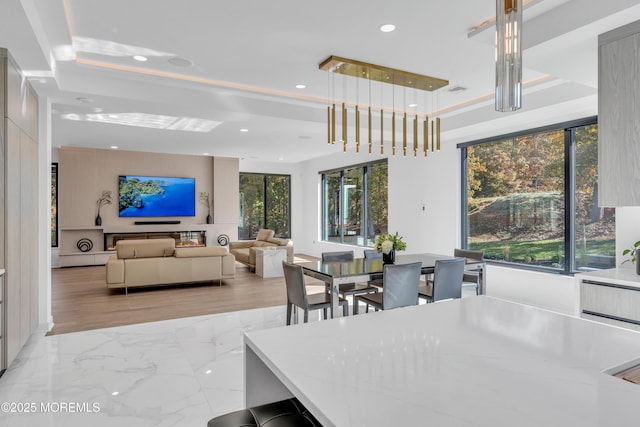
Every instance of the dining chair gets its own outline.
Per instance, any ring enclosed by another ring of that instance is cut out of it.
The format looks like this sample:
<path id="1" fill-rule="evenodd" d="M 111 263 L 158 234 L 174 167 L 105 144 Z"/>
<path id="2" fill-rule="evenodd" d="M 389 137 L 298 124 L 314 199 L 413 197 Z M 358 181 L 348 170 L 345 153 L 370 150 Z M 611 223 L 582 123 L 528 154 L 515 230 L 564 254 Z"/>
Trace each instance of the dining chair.
<path id="1" fill-rule="evenodd" d="M 365 260 L 369 260 L 382 259 L 384 254 L 375 250 L 370 249 L 366 249 L 363 251 Z M 368 282 L 368 284 L 379 287 L 382 287 L 383 283 L 382 279 L 384 275 L 373 275 Z"/>
<path id="2" fill-rule="evenodd" d="M 383 268 L 383 289 L 381 293 L 368 294 L 355 296 L 354 309 L 354 314 L 358 314 L 357 305 L 360 301 L 364 302 L 367 306 L 372 305 L 377 312 L 379 309 L 386 310 L 418 304 L 418 291 L 420 280 L 422 262 L 416 262 L 408 264 L 385 264 Z"/>
<path id="3" fill-rule="evenodd" d="M 480 274 L 476 271 L 466 271 L 463 276 L 462 288 L 475 288 L 476 295 L 480 294 L 479 293 Z M 456 248 L 454 251 L 454 256 L 482 260 L 484 259 L 484 255 L 483 251 L 473 250 L 460 249 Z"/>
<path id="4" fill-rule="evenodd" d="M 350 296 L 355 297 L 355 295 L 378 293 L 378 287 L 372 285 L 368 283 L 346 283 L 338 285 L 338 294 L 344 298 Z M 320 255 L 323 262 L 348 262 L 354 260 L 354 251 L 337 251 L 333 252 L 324 252 Z M 357 313 L 356 301 L 354 297 L 354 314 Z"/>
<path id="5" fill-rule="evenodd" d="M 331 307 L 331 295 L 326 292 L 315 294 L 307 294 L 306 289 L 303 271 L 301 266 L 283 261 L 282 261 L 287 293 L 287 325 L 291 325 L 291 318 L 292 310 L 295 314 L 296 324 L 297 322 L 297 311 L 296 306 L 304 310 L 304 323 L 308 323 L 308 314 L 310 310 L 322 309 L 325 321 L 327 318 L 327 309 Z M 339 297 L 339 305 L 343 307 L 343 316 L 348 316 L 348 301 Z"/>
<path id="6" fill-rule="evenodd" d="M 454 259 L 436 260 L 435 265 L 432 282 L 418 288 L 418 296 L 427 300 L 427 302 L 434 302 L 447 299 L 461 298 L 462 280 L 466 263 L 466 258 L 452 258 Z"/>

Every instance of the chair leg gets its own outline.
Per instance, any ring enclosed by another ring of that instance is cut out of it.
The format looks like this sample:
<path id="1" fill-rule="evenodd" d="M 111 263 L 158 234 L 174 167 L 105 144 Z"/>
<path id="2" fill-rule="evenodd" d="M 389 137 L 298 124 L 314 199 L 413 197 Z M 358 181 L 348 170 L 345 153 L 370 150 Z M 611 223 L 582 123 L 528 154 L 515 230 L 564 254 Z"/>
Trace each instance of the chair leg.
<path id="1" fill-rule="evenodd" d="M 299 323 L 298 318 L 298 310 L 297 306 L 296 306 L 292 304 L 292 306 L 294 313 L 294 324 L 298 324 Z"/>
<path id="2" fill-rule="evenodd" d="M 324 308 L 323 311 L 323 316 L 324 320 L 327 320 L 328 317 L 326 316 L 328 315 L 327 308 Z"/>
<path id="3" fill-rule="evenodd" d="M 308 308 L 305 308 L 304 311 L 304 323 L 307 323 L 308 321 L 308 316 L 309 312 Z"/>
<path id="4" fill-rule="evenodd" d="M 353 313 L 354 315 L 358 315 L 359 314 L 358 305 L 359 307 L 359 302 L 358 297 L 354 295 L 353 298 Z"/>
<path id="5" fill-rule="evenodd" d="M 287 316 L 286 325 L 290 325 L 291 323 L 291 313 L 293 306 L 293 304 L 289 303 L 287 303 Z"/>
<path id="6" fill-rule="evenodd" d="M 346 317 L 348 316 L 348 303 L 343 305 L 343 316 Z"/>

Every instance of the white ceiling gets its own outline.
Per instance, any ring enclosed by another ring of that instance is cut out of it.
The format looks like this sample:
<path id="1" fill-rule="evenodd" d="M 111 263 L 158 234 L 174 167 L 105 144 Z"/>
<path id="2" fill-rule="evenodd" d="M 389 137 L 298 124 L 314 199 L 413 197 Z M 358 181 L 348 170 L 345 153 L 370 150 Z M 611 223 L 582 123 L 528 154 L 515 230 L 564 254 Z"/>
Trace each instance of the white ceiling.
<path id="1" fill-rule="evenodd" d="M 474 138 L 495 128 L 510 129 L 533 124 L 542 109 L 562 111 L 571 108 L 594 112 L 597 89 L 597 35 L 640 18 L 640 0 L 533 0 L 526 10 L 523 31 L 525 82 L 522 111 L 514 113 L 496 113 L 493 108 L 494 64 L 493 27 L 468 35 L 472 28 L 495 16 L 495 0 L 403 0 L 393 3 L 380 0 L 331 0 L 302 2 L 294 0 L 238 0 L 225 2 L 204 0 L 3 0 L 0 12 L 0 47 L 7 47 L 39 93 L 51 97 L 53 145 L 105 148 L 115 145 L 124 150 L 226 156 L 265 161 L 295 162 L 336 152 L 340 147 L 326 145 L 326 106 L 330 87 L 329 74 L 317 67 L 330 54 L 450 80 L 450 85 L 440 90 L 434 101 L 428 100 L 424 111 L 439 110 L 442 118 L 443 143 Z M 207 132 L 156 129 L 93 121 L 97 116 L 123 118 L 134 113 L 209 120 L 222 123 Z M 414 94 L 395 91 L 396 109 Z M 170 64 L 170 58 L 186 58 L 193 64 L 187 67 Z M 384 23 L 395 23 L 397 30 L 384 34 L 377 28 Z M 366 103 L 369 89 L 365 86 L 359 90 L 360 101 Z M 146 63 L 131 59 L 135 53 L 149 57 Z M 465 87 L 466 91 L 448 92 L 455 86 Z M 307 89 L 294 88 L 301 82 Z"/>

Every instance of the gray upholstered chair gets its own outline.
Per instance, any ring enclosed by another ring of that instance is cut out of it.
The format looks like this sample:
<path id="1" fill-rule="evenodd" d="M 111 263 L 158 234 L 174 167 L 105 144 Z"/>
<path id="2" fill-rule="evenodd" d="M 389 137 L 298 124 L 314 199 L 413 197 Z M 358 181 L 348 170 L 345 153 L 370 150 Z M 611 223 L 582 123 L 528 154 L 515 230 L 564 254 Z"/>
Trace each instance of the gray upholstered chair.
<path id="1" fill-rule="evenodd" d="M 365 262 L 368 260 L 383 259 L 383 254 L 375 250 L 370 249 L 366 249 L 362 252 L 364 253 Z M 383 283 L 383 276 L 382 274 L 376 275 L 371 278 L 368 282 L 368 284 L 373 285 L 378 287 L 382 287 Z"/>
<path id="2" fill-rule="evenodd" d="M 477 296 L 479 292 L 479 287 L 480 277 L 478 272 L 470 271 L 466 271 L 463 276 L 462 288 L 474 288 Z M 454 251 L 454 256 L 482 260 L 484 259 L 484 255 L 483 251 L 479 251 L 462 249 L 457 249 L 457 247 Z"/>
<path id="3" fill-rule="evenodd" d="M 344 298 L 351 296 L 365 294 L 376 293 L 378 292 L 378 288 L 368 283 L 347 283 L 338 285 L 338 294 Z M 354 260 L 354 251 L 340 251 L 338 252 L 323 252 L 321 255 L 323 262 L 348 262 Z M 354 313 L 357 313 L 357 309 L 355 299 L 354 300 Z"/>
<path id="4" fill-rule="evenodd" d="M 287 325 L 291 325 L 291 313 L 298 307 L 304 310 L 304 323 L 308 322 L 308 313 L 310 310 L 323 309 L 324 319 L 327 319 L 327 309 L 331 307 L 331 296 L 326 292 L 308 295 L 306 289 L 303 271 L 301 266 L 282 261 L 283 269 L 286 284 L 287 294 Z M 348 302 L 344 299 L 340 297 L 339 303 L 343 308 L 343 315 L 348 316 Z"/>
<path id="5" fill-rule="evenodd" d="M 462 279 L 466 262 L 466 258 L 456 258 L 444 260 L 436 260 L 432 283 L 428 283 L 424 286 L 420 286 L 418 293 L 419 297 L 424 298 L 429 302 L 433 302 L 448 299 L 461 298 L 461 293 Z"/>
<path id="6" fill-rule="evenodd" d="M 379 293 L 354 296 L 354 314 L 357 314 L 357 305 L 360 301 L 366 304 L 374 307 L 377 311 L 380 309 L 385 310 L 418 304 L 418 292 L 421 270 L 421 262 L 406 264 L 386 264 L 383 268 L 383 291 Z"/>

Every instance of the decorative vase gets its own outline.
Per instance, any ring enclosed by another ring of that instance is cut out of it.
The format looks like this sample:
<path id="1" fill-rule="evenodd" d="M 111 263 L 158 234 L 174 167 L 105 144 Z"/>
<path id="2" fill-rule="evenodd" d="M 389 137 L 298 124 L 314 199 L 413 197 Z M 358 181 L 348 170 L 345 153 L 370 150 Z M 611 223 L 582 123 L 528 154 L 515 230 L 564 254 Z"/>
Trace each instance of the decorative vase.
<path id="1" fill-rule="evenodd" d="M 639 275 L 640 275 L 640 249 L 636 249 L 635 255 L 636 257 L 635 268 L 636 266 L 636 274 Z"/>
<path id="2" fill-rule="evenodd" d="M 382 254 L 383 262 L 383 263 L 388 264 L 393 264 L 395 261 L 395 250 L 392 250 L 388 252 L 390 253 L 385 254 L 385 253 Z"/>
<path id="3" fill-rule="evenodd" d="M 211 213 L 209 213 L 206 218 L 206 223 L 209 224 L 213 224 L 213 219 L 211 215 L 209 214 Z"/>
<path id="4" fill-rule="evenodd" d="M 101 226 L 102 222 L 102 220 L 100 214 L 98 213 L 95 219 L 95 225 L 97 226 Z"/>

